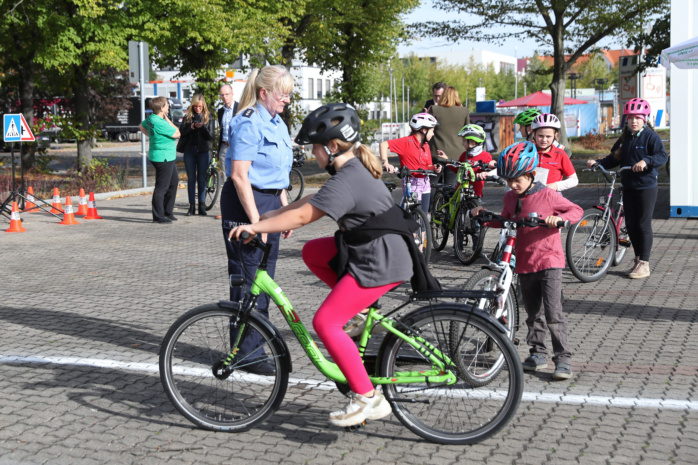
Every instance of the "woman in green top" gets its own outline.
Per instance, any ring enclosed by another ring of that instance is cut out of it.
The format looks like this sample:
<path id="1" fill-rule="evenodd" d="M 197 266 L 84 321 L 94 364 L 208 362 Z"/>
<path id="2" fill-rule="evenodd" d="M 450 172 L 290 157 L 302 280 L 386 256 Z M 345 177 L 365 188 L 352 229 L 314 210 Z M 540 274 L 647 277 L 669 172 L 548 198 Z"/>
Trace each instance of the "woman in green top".
<path id="1" fill-rule="evenodd" d="M 176 167 L 176 139 L 180 137 L 180 131 L 170 120 L 167 115 L 169 110 L 169 101 L 164 97 L 157 97 L 152 100 L 150 105 L 153 112 L 140 125 L 141 132 L 149 137 L 149 145 L 148 158 L 155 168 L 156 172 L 155 186 L 152 199 L 152 207 L 153 221 L 162 224 L 168 224 L 176 220 L 173 214 L 174 205 L 178 183 L 178 173 Z"/>

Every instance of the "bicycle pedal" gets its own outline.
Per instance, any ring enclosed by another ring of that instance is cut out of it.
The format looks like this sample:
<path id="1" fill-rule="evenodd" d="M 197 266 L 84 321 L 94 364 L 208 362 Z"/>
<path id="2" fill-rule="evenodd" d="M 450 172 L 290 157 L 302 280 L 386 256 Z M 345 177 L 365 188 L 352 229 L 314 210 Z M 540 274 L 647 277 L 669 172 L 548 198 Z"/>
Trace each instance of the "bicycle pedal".
<path id="1" fill-rule="evenodd" d="M 345 427 L 345 431 L 348 432 L 355 431 L 360 429 L 366 425 L 367 421 L 365 419 L 362 423 L 355 425 Z"/>
<path id="2" fill-rule="evenodd" d="M 631 244 L 630 240 L 624 239 L 620 239 L 618 244 L 626 248 L 631 246 Z"/>
<path id="3" fill-rule="evenodd" d="M 513 341 L 514 345 L 518 346 L 519 344 L 519 340 L 518 338 L 514 338 Z"/>

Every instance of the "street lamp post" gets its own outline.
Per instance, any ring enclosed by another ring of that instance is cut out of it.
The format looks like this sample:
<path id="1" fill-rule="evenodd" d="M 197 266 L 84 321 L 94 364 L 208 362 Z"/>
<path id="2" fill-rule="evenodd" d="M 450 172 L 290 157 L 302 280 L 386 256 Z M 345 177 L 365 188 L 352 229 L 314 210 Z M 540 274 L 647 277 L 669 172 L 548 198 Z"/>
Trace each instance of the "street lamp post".
<path id="1" fill-rule="evenodd" d="M 518 63 L 517 46 L 515 46 L 515 69 L 514 67 L 515 73 L 515 95 L 514 99 L 516 100 L 518 97 Z"/>
<path id="2" fill-rule="evenodd" d="M 572 97 L 576 99 L 577 95 L 577 80 L 583 77 L 582 73 L 571 72 L 567 74 L 569 79 L 570 79 L 571 83 L 571 87 Z"/>

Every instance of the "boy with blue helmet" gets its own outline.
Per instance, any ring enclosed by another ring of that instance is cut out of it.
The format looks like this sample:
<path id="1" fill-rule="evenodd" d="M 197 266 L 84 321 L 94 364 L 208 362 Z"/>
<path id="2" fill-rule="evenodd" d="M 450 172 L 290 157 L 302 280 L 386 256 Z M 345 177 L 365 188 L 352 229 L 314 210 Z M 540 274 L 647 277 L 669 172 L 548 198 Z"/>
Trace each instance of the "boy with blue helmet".
<path id="1" fill-rule="evenodd" d="M 514 220 L 527 218 L 532 212 L 545 219 L 547 227 L 522 228 L 517 230 L 516 261 L 515 272 L 519 275 L 527 316 L 526 323 L 528 328 L 527 343 L 530 347 L 530 355 L 523 363 L 525 371 L 538 371 L 547 368 L 546 333 L 550 333 L 553 349 L 555 368 L 553 379 L 558 380 L 569 379 L 572 375 L 570 346 L 568 342 L 567 320 L 562 311 L 561 293 L 562 271 L 565 266 L 565 256 L 561 243 L 560 232 L 556 225 L 560 221 L 578 222 L 584 210 L 534 179 L 539 160 L 537 149 L 532 142 L 520 142 L 506 148 L 500 153 L 497 169 L 499 176 L 505 178 L 511 190 L 505 194 L 502 216 Z M 470 213 L 475 216 L 484 208 L 476 207 Z M 493 221 L 489 226 L 494 227 L 502 226 Z"/>

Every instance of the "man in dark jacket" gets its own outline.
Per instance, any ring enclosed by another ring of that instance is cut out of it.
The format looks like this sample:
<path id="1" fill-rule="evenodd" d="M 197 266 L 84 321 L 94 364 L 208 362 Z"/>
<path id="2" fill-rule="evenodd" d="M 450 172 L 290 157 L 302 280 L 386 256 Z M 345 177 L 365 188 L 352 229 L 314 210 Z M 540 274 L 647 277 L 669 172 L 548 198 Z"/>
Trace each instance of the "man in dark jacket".
<path id="1" fill-rule="evenodd" d="M 232 87 L 227 84 L 220 87 L 220 96 L 224 105 L 217 110 L 217 117 L 220 130 L 218 156 L 221 165 L 221 169 L 224 173 L 224 167 L 225 157 L 229 146 L 228 141 L 229 134 L 228 134 L 230 122 L 237 112 L 238 103 L 234 101 L 234 96 Z"/>

